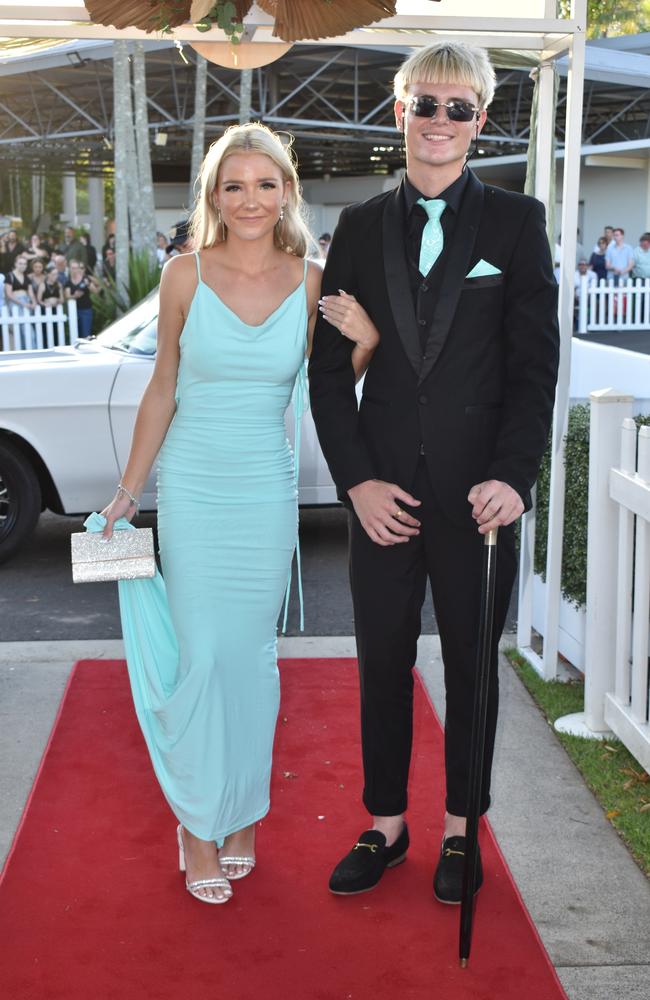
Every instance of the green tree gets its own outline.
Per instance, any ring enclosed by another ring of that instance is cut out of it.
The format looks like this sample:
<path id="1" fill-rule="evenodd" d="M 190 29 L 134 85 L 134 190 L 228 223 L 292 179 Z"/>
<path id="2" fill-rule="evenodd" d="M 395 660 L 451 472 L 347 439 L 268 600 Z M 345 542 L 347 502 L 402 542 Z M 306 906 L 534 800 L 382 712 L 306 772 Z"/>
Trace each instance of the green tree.
<path id="1" fill-rule="evenodd" d="M 588 0 L 587 31 L 589 38 L 609 37 L 650 31 L 650 0 Z M 564 17 L 570 17 L 570 0 L 559 0 L 559 16 Z"/>

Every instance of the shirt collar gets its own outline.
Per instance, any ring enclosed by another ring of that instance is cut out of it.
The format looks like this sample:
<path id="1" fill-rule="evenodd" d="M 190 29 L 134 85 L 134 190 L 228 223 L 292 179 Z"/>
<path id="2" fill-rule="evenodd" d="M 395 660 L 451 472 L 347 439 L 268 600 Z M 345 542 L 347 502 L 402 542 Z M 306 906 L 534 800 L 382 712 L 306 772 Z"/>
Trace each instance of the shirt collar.
<path id="1" fill-rule="evenodd" d="M 458 213 L 463 194 L 469 177 L 469 171 L 466 167 L 459 177 L 454 181 L 444 190 L 437 197 L 445 201 L 448 208 L 452 210 L 454 214 Z M 404 179 L 404 191 L 406 211 L 407 217 L 420 197 L 425 198 L 405 174 Z"/>

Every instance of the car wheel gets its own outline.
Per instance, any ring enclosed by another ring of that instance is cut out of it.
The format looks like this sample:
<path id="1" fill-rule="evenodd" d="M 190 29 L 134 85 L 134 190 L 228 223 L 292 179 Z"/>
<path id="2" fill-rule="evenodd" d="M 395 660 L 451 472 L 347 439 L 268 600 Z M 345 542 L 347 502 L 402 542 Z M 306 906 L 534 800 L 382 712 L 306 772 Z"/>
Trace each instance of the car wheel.
<path id="1" fill-rule="evenodd" d="M 33 531 L 41 511 L 41 491 L 39 482 L 32 466 L 22 453 L 6 441 L 0 441 L 0 563 L 12 556 Z"/>

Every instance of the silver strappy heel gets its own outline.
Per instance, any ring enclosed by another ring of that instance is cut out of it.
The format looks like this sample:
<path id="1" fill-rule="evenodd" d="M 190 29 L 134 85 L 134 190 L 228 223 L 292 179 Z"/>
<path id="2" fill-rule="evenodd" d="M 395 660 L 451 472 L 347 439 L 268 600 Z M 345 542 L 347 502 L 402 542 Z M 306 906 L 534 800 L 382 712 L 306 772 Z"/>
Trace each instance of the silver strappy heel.
<path id="1" fill-rule="evenodd" d="M 219 904 L 226 903 L 232 896 L 232 891 L 228 878 L 221 876 L 216 876 L 211 878 L 198 880 L 190 882 L 186 879 L 186 887 L 188 892 L 200 901 L 209 904 Z M 180 823 L 177 828 L 177 835 L 179 854 L 179 868 L 181 872 L 186 872 L 185 855 L 182 833 L 182 826 Z M 212 888 L 223 890 L 224 895 L 220 897 L 201 895 L 199 889 Z"/>
<path id="2" fill-rule="evenodd" d="M 227 875 L 229 880 L 236 880 L 244 877 L 250 874 L 255 867 L 256 861 L 254 857 L 248 856 L 228 856 L 219 854 L 219 859 L 221 866 L 241 866 L 245 868 L 242 872 Z"/>

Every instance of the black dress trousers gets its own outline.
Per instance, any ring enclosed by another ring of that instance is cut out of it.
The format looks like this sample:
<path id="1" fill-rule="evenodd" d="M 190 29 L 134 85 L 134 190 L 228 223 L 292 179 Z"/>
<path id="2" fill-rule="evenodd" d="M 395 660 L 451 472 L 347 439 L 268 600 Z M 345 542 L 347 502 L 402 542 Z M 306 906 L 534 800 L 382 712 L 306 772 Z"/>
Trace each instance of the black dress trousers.
<path id="1" fill-rule="evenodd" d="M 421 623 L 421 611 L 429 577 L 441 641 L 446 693 L 445 754 L 447 812 L 461 816 L 466 815 L 473 706 L 476 675 L 484 539 L 471 518 L 469 502 L 466 527 L 448 522 L 437 502 L 423 458 L 410 491 L 422 506 L 406 509 L 421 522 L 420 535 L 406 543 L 383 547 L 371 541 L 353 511 L 350 515 L 350 573 L 360 674 L 362 738 L 364 774 L 363 802 L 372 815 L 398 815 L 407 809 L 407 787 L 412 743 L 413 669 Z M 482 791 L 481 812 L 488 810 L 490 781 L 498 705 L 498 641 L 504 626 L 516 570 L 514 526 L 499 529 L 494 632 L 490 679 L 485 756 L 485 779 Z"/>

